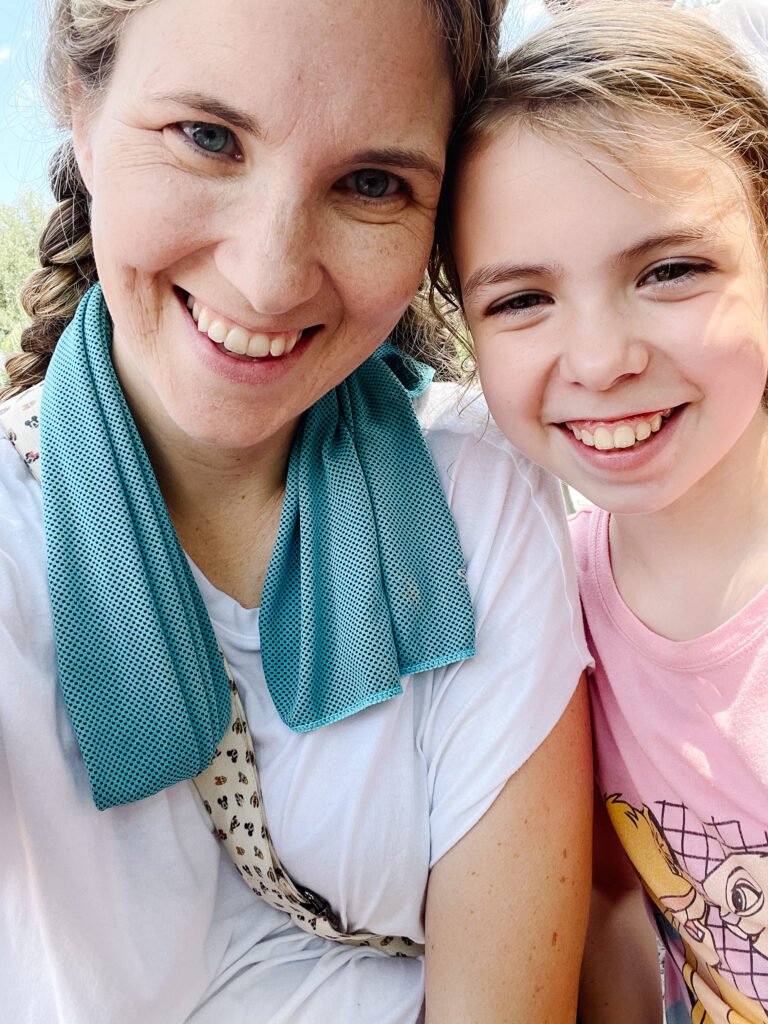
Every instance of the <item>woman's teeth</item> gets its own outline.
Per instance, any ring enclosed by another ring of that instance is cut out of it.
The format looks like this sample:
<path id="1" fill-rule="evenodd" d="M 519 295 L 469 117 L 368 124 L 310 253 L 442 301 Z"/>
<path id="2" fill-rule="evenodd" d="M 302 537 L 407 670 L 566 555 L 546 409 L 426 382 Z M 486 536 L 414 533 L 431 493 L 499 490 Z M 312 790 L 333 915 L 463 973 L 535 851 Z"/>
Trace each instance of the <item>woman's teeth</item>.
<path id="1" fill-rule="evenodd" d="M 292 351 L 301 336 L 302 330 L 288 333 L 250 333 L 238 326 L 213 315 L 190 295 L 187 300 L 187 305 L 200 332 L 205 334 L 215 343 L 235 354 L 257 358 L 271 357 L 276 358 Z"/>
<path id="2" fill-rule="evenodd" d="M 633 424 L 625 421 L 612 428 L 606 425 L 597 426 L 593 431 L 580 427 L 574 422 L 566 422 L 566 426 L 571 430 L 575 437 L 585 445 L 604 451 L 630 448 L 638 442 L 644 441 L 659 430 L 663 422 L 671 416 L 673 409 L 669 408 L 645 418 L 633 419 Z"/>

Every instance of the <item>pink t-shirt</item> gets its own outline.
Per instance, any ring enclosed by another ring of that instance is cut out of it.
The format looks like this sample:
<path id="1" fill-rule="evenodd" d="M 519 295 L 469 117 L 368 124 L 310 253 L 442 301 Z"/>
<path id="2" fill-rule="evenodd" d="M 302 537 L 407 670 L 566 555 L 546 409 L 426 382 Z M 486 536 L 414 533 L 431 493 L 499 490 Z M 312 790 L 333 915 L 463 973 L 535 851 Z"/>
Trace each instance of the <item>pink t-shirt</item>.
<path id="1" fill-rule="evenodd" d="M 653 633 L 625 605 L 613 581 L 608 540 L 609 514 L 588 508 L 571 519 L 572 535 L 588 639 L 597 664 L 590 684 L 598 779 L 611 820 L 654 903 L 654 915 L 661 939 L 669 951 L 665 998 L 668 1024 L 696 1021 L 718 1024 L 768 1021 L 768 627 L 768 588 L 719 629 L 693 641 L 675 642 Z"/>

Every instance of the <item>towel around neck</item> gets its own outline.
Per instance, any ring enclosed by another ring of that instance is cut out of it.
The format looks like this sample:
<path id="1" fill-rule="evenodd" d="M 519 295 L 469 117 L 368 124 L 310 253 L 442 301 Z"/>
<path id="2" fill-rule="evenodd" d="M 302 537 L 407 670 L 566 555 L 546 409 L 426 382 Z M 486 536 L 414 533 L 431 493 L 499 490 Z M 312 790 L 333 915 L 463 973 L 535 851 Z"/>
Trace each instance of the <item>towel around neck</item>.
<path id="1" fill-rule="evenodd" d="M 89 291 L 56 347 L 43 388 L 40 449 L 48 572 L 61 689 L 87 769 L 96 805 L 100 809 L 141 799 L 204 770 L 230 719 L 229 688 L 210 620 L 175 533 L 148 458 L 114 372 L 110 356 L 112 326 L 99 285 Z M 411 403 L 431 380 L 431 369 L 386 345 L 304 414 L 289 457 L 286 492 L 277 539 L 265 582 L 260 619 L 263 666 L 272 699 L 285 724 L 299 732 L 318 728 L 401 693 L 400 677 L 461 660 L 474 654 L 474 624 L 459 538 Z"/>

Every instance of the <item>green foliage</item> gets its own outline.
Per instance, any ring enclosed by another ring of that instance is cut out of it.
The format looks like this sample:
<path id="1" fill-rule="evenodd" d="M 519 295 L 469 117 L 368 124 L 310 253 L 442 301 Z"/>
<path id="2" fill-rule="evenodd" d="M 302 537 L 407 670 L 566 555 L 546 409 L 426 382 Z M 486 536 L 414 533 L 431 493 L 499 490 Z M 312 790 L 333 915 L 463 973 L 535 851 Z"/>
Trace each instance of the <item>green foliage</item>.
<path id="1" fill-rule="evenodd" d="M 19 347 L 21 333 L 28 320 L 19 301 L 19 292 L 22 284 L 30 272 L 39 265 L 37 257 L 37 244 L 50 211 L 43 197 L 33 191 L 29 190 L 20 193 L 16 205 L 0 204 L 0 352 L 6 353 Z"/>

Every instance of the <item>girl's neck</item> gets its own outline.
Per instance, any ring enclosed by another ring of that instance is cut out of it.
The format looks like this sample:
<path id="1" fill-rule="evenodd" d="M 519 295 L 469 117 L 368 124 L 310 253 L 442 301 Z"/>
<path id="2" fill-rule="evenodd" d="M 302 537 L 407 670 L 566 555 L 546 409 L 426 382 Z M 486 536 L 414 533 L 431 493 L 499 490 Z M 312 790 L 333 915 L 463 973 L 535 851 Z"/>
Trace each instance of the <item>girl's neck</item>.
<path id="1" fill-rule="evenodd" d="M 693 639 L 709 633 L 738 613 L 768 584 L 768 431 L 763 427 L 754 431 L 754 441 L 745 444 L 743 452 L 732 452 L 674 504 L 657 512 L 642 514 L 613 514 L 610 525 L 610 544 L 612 567 L 617 587 L 628 607 L 652 630 L 675 641 Z"/>

